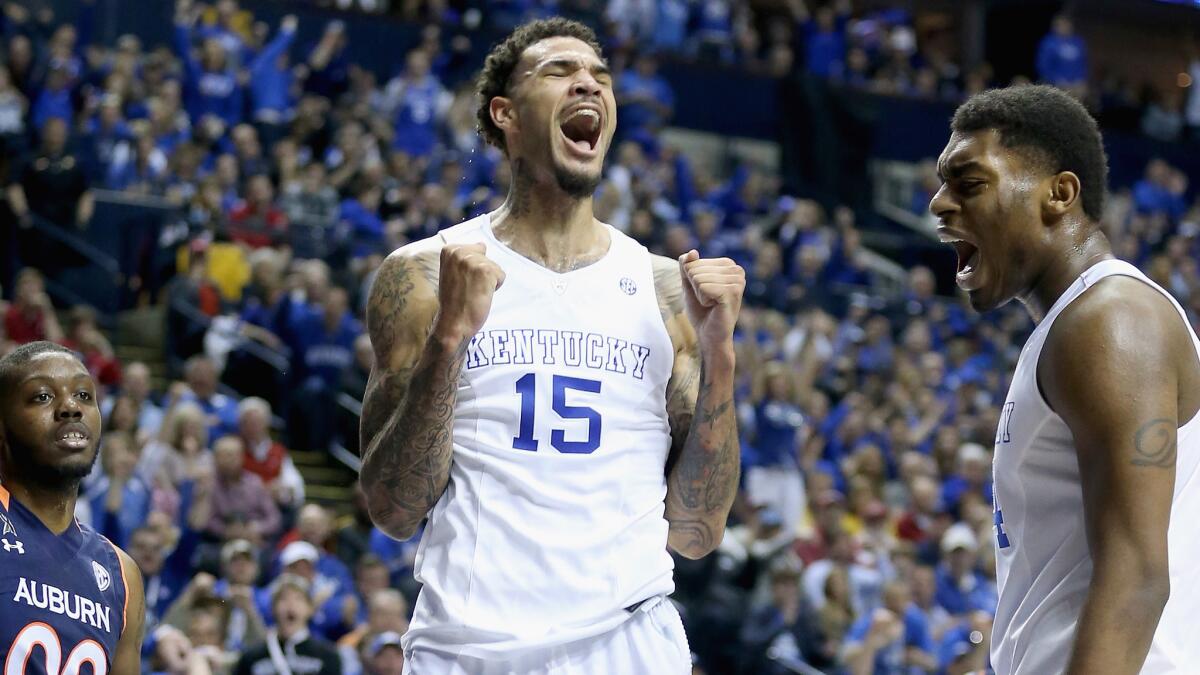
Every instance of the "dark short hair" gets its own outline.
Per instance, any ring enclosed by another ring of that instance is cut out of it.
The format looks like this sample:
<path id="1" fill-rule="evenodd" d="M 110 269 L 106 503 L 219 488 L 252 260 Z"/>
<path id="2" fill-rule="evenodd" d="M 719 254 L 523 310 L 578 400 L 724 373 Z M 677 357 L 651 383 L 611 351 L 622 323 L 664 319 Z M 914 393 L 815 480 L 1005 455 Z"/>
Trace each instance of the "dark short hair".
<path id="1" fill-rule="evenodd" d="M 985 91 L 972 97 L 957 109 L 952 122 L 952 131 L 967 133 L 989 129 L 997 130 L 1003 147 L 1024 151 L 1027 157 L 1052 173 L 1071 171 L 1080 178 L 1082 209 L 1093 220 L 1100 220 L 1106 196 L 1108 167 L 1098 124 L 1080 102 L 1062 90 L 1048 85 L 1023 85 Z"/>
<path id="2" fill-rule="evenodd" d="M 530 21 L 518 27 L 505 40 L 494 46 L 486 58 L 483 68 L 476 82 L 476 92 L 480 99 L 477 115 L 477 127 L 484 140 L 507 153 L 504 135 L 491 119 L 490 102 L 494 97 L 506 95 L 513 70 L 528 47 L 542 40 L 555 37 L 569 37 L 581 40 L 594 49 L 597 55 L 601 55 L 602 49 L 595 33 L 591 28 L 579 22 L 559 17 Z"/>
<path id="3" fill-rule="evenodd" d="M 0 358 L 0 396 L 9 391 L 16 385 L 17 378 L 21 375 L 22 369 L 30 363 L 34 358 L 47 353 L 61 353 L 69 355 L 78 360 L 73 351 L 59 344 L 47 341 L 36 341 L 20 345 L 8 354 Z"/>

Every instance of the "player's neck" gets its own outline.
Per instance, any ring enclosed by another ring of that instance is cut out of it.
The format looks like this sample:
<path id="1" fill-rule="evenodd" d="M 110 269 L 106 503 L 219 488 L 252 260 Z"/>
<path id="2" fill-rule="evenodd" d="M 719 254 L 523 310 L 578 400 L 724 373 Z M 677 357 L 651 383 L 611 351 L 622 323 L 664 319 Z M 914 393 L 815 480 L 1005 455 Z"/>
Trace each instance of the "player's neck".
<path id="1" fill-rule="evenodd" d="M 565 271 L 577 267 L 581 261 L 590 262 L 607 251 L 610 242 L 607 231 L 600 227 L 593 214 L 591 196 L 581 197 L 572 196 L 561 189 L 553 179 L 546 181 L 536 179 L 531 173 L 514 164 L 514 176 L 506 201 L 491 216 L 492 232 L 502 242 L 522 255 L 544 266 L 557 271 Z"/>
<path id="2" fill-rule="evenodd" d="M 1100 262 L 1114 257 L 1111 246 L 1105 235 L 1097 228 L 1090 228 L 1090 231 L 1057 248 L 1065 253 L 1054 256 L 1028 294 L 1020 298 L 1035 322 L 1040 322 L 1053 305 L 1080 275 L 1090 267 Z"/>
<path id="3" fill-rule="evenodd" d="M 33 513 L 52 533 L 61 534 L 72 524 L 78 493 L 78 485 L 68 489 L 56 488 L 43 488 L 9 480 L 5 480 L 4 485 L 12 497 Z"/>

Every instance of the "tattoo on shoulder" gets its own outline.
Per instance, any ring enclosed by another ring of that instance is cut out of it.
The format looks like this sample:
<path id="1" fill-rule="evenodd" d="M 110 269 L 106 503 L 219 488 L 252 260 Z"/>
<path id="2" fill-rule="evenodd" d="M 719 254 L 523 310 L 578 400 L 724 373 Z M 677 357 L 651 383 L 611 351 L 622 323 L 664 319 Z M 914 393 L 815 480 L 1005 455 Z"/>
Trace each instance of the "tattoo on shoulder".
<path id="1" fill-rule="evenodd" d="M 1171 468 L 1175 466 L 1177 450 L 1177 431 L 1174 421 L 1166 418 L 1156 418 L 1142 425 L 1135 434 L 1135 456 L 1131 462 L 1136 466 L 1145 466 L 1163 468 Z"/>
<path id="2" fill-rule="evenodd" d="M 397 328 L 415 285 L 411 261 L 404 258 L 396 258 L 392 264 L 381 267 L 373 282 L 368 303 L 367 324 L 377 353 L 387 353 L 390 349 L 389 341 L 394 340 L 397 333 Z"/>

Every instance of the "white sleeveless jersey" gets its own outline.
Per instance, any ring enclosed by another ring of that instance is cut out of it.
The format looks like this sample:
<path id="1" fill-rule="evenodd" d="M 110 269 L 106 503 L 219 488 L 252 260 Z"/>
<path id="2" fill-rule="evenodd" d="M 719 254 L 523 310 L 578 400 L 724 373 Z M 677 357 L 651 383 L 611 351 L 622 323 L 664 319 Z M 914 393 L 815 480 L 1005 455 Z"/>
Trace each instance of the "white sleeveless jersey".
<path id="1" fill-rule="evenodd" d="M 1121 275 L 1137 278 L 1169 298 L 1187 326 L 1186 314 L 1169 294 L 1126 261 L 1106 260 L 1087 269 L 1055 303 L 1023 347 L 997 430 L 994 455 L 995 523 L 999 600 L 993 628 L 992 663 L 997 675 L 1052 675 L 1064 672 L 1093 570 L 1088 548 L 1077 456 L 1071 432 L 1065 422 L 1048 407 L 1037 386 L 1038 359 L 1049 330 L 1065 307 L 1090 287 L 1108 276 Z M 1171 592 L 1141 673 L 1147 675 L 1194 672 L 1200 661 L 1200 644 L 1195 627 L 1200 608 L 1200 586 L 1195 579 L 1200 553 L 1200 414 L 1178 429 L 1176 474 L 1168 534 Z M 1188 327 L 1199 355 L 1200 343 Z"/>
<path id="2" fill-rule="evenodd" d="M 664 468 L 670 445 L 665 393 L 675 354 L 657 302 L 649 251 L 610 226 L 611 248 L 602 260 L 562 275 L 535 264 L 495 239 L 487 214 L 440 233 L 447 243 L 485 243 L 487 256 L 507 274 L 481 331 L 470 341 L 459 385 L 453 424 L 453 458 L 447 490 L 431 511 L 416 557 L 415 576 L 422 585 L 404 647 L 480 657 L 507 656 L 596 635 L 614 628 L 631 615 L 624 608 L 673 591 L 673 563 L 667 551 Z"/>

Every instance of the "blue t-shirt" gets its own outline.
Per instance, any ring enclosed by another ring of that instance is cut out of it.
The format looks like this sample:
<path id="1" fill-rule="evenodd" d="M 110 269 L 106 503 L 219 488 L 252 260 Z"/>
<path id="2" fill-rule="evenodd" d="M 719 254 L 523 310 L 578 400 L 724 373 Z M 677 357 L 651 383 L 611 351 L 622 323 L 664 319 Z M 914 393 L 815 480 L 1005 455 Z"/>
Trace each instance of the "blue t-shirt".
<path id="1" fill-rule="evenodd" d="M 954 578 L 945 564 L 938 566 L 935 573 L 936 586 L 935 601 L 953 615 L 961 615 L 971 611 L 978 610 L 993 612 L 997 601 L 997 591 L 994 583 L 979 572 L 972 572 L 966 579 L 961 581 Z"/>
<path id="2" fill-rule="evenodd" d="M 904 630 L 900 638 L 877 651 L 873 671 L 874 675 L 907 675 L 910 671 L 904 667 L 905 648 L 915 647 L 931 654 L 935 651 L 926 615 L 915 605 L 910 604 L 906 609 L 903 616 Z M 846 643 L 860 643 L 865 641 L 871 622 L 870 613 L 858 618 L 846 634 Z"/>
<path id="3" fill-rule="evenodd" d="M 672 89 L 664 78 L 657 75 L 645 77 L 634 70 L 628 70 L 621 74 L 617 94 L 618 101 L 634 97 L 651 99 L 672 109 L 675 101 Z M 666 121 L 657 110 L 644 103 L 633 102 L 621 105 L 619 115 L 623 127 L 632 130 L 637 130 L 660 126 Z"/>
<path id="4" fill-rule="evenodd" d="M 755 409 L 757 464 L 761 466 L 795 468 L 798 464 L 796 435 L 798 430 L 804 423 L 803 415 L 797 406 L 785 401 L 766 400 Z"/>
<path id="5" fill-rule="evenodd" d="M 361 326 L 348 311 L 332 331 L 326 329 L 322 314 L 310 313 L 302 318 L 296 330 L 300 348 L 296 355 L 299 359 L 298 365 L 305 378 L 317 377 L 328 390 L 336 390 L 339 385 L 342 373 L 353 363 L 354 353 L 353 343 L 362 332 Z"/>
<path id="6" fill-rule="evenodd" d="M 437 139 L 437 120 L 439 101 L 445 89 L 434 76 L 430 75 L 418 82 L 406 82 L 403 98 L 396 112 L 393 148 L 400 150 L 411 156 L 420 157 L 428 156 L 434 150 Z"/>
<path id="7" fill-rule="evenodd" d="M 1074 35 L 1065 37 L 1052 33 L 1043 38 L 1039 46 L 1037 58 L 1037 68 L 1040 79 L 1055 85 L 1066 85 L 1078 83 L 1086 80 L 1088 68 L 1086 46 L 1081 37 Z"/>

